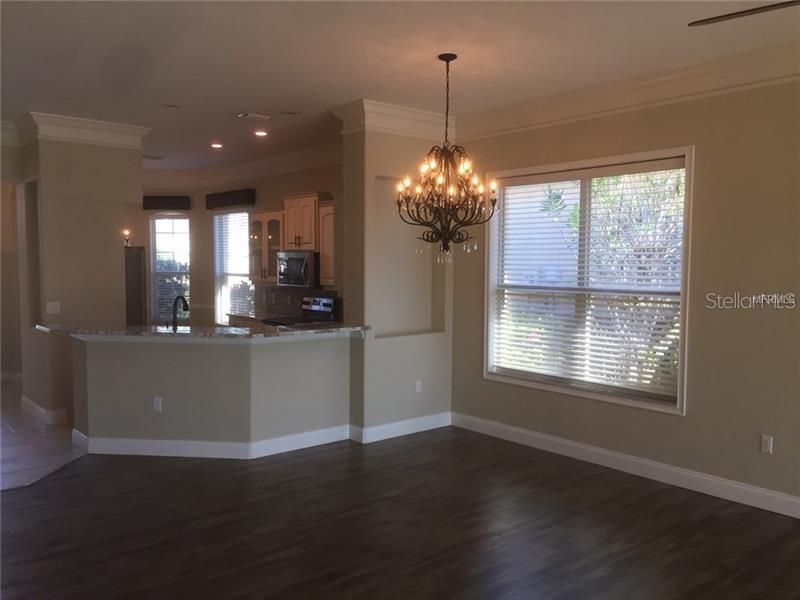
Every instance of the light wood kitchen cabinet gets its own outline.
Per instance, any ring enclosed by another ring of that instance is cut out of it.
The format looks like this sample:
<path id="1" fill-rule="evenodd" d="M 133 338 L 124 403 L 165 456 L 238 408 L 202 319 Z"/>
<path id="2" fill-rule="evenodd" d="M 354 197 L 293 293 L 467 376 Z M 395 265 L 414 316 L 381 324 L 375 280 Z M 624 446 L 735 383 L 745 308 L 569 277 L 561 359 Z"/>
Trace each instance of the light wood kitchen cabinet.
<path id="1" fill-rule="evenodd" d="M 313 251 L 318 249 L 317 242 L 317 218 L 319 197 L 317 193 L 288 197 L 284 201 L 284 225 L 285 229 L 284 236 L 286 249 L 307 250 Z"/>
<path id="2" fill-rule="evenodd" d="M 319 206 L 319 223 L 318 227 L 319 239 L 320 265 L 320 285 L 333 286 L 335 282 L 334 237 L 335 233 L 334 220 L 334 207 L 331 205 Z"/>
<path id="3" fill-rule="evenodd" d="M 252 280 L 263 280 L 275 283 L 277 274 L 277 253 L 284 248 L 284 212 L 269 212 L 267 213 L 258 213 L 251 215 L 250 228 L 250 276 Z"/>

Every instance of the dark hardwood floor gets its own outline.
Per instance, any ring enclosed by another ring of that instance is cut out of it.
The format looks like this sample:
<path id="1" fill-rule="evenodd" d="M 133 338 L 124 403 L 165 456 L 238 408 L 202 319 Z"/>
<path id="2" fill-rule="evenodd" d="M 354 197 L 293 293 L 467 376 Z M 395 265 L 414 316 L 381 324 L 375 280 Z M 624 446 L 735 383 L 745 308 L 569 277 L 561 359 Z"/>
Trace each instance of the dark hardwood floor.
<path id="1" fill-rule="evenodd" d="M 86 456 L 29 487 L 2 492 L 2 598 L 133 598 L 428 599 L 523 599 L 800 598 L 800 521 L 454 428 L 447 428 L 365 446 L 344 442 L 253 461 L 97 456 Z"/>

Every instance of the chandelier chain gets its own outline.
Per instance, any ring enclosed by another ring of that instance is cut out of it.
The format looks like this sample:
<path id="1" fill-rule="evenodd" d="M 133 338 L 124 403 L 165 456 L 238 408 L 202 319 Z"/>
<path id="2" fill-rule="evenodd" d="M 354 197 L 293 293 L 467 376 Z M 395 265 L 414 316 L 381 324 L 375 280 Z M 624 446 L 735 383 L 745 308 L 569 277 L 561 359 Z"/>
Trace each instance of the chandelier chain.
<path id="1" fill-rule="evenodd" d="M 445 119 L 445 125 L 444 140 L 446 146 L 448 144 L 449 114 L 449 107 L 450 85 L 450 63 L 448 60 L 446 63 L 446 96 Z"/>

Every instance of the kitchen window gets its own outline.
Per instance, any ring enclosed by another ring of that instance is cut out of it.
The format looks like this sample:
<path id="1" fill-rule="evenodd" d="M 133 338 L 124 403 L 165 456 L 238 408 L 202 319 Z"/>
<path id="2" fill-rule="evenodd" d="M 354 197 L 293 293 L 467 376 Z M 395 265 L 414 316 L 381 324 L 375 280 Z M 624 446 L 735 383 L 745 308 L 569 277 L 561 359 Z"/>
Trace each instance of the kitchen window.
<path id="1" fill-rule="evenodd" d="M 489 224 L 486 378 L 671 412 L 684 413 L 682 356 L 685 333 L 685 256 L 687 233 L 687 150 L 576 165 L 559 166 L 532 173 L 513 173 L 498 177 L 500 212 Z"/>
<path id="2" fill-rule="evenodd" d="M 151 219 L 151 290 L 152 294 L 151 315 L 154 322 L 163 324 L 172 320 L 172 303 L 177 295 L 182 295 L 189 299 L 190 295 L 190 232 L 189 219 L 182 215 L 162 215 Z M 188 320 L 189 313 L 179 309 L 178 315 L 181 320 Z"/>
<path id="3" fill-rule="evenodd" d="M 254 287 L 250 280 L 250 249 L 249 212 L 241 211 L 215 214 L 213 218 L 215 261 L 215 318 L 217 324 L 228 325 L 228 314 L 254 315 Z"/>

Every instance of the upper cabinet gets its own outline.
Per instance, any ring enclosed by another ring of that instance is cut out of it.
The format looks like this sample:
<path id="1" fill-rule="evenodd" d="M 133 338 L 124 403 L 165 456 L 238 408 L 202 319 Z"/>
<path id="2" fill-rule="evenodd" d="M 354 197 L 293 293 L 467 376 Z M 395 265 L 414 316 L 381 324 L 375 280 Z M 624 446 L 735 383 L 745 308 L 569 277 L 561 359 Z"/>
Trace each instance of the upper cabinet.
<path id="1" fill-rule="evenodd" d="M 334 220 L 334 209 L 333 205 L 319 206 L 319 223 L 318 227 L 319 239 L 320 265 L 320 284 L 326 286 L 332 286 L 335 284 L 334 261 L 334 237 L 335 233 Z"/>
<path id="2" fill-rule="evenodd" d="M 256 213 L 251 216 L 250 229 L 250 276 L 252 280 L 264 280 L 275 283 L 277 272 L 277 253 L 284 248 L 284 214 L 280 212 L 269 212 L 265 213 Z"/>
<path id="3" fill-rule="evenodd" d="M 286 249 L 309 250 L 317 250 L 317 217 L 319 198 L 319 194 L 315 193 L 289 197 L 284 200 L 284 211 L 285 239 Z"/>
<path id="4" fill-rule="evenodd" d="M 251 215 L 249 227 L 250 279 L 259 279 L 264 277 L 264 261 L 265 257 L 264 252 L 264 221 L 260 215 Z"/>

